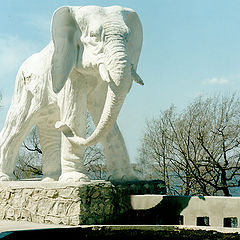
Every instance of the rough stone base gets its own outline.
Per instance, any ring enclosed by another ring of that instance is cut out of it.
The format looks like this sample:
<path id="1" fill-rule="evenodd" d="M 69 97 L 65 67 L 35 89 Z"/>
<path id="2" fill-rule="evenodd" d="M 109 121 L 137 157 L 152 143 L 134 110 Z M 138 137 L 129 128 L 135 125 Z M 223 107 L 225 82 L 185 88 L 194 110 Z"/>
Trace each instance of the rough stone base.
<path id="1" fill-rule="evenodd" d="M 108 224 L 114 221 L 115 216 L 119 216 L 130 209 L 130 199 L 129 195 L 125 193 L 123 189 L 114 187 L 110 182 L 102 181 L 92 181 L 89 183 L 71 183 L 49 182 L 27 181 L 15 181 L 11 182 L 0 182 L 0 220 L 26 220 L 31 222 L 42 223 L 64 224 L 69 225 L 92 224 Z"/>

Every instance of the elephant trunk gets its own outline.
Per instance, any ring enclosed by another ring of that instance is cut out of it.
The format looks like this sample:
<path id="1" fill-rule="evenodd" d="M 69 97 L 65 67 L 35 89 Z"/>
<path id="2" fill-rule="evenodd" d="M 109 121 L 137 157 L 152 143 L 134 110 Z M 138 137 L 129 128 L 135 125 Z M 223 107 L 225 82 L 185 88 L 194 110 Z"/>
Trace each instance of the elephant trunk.
<path id="1" fill-rule="evenodd" d="M 105 137 L 113 126 L 121 109 L 125 96 L 118 97 L 111 88 L 112 87 L 108 87 L 107 96 L 104 108 L 98 124 L 95 130 L 90 137 L 87 138 L 82 144 L 86 146 L 97 144 L 103 137 Z"/>
<path id="2" fill-rule="evenodd" d="M 129 68 L 128 73 L 121 74 L 123 75 L 120 77 L 124 79 L 119 79 L 119 83 L 118 86 L 115 82 L 118 78 L 112 74 L 111 71 L 107 72 L 108 80 L 109 81 L 105 104 L 99 121 L 94 132 L 84 141 L 83 140 L 82 145 L 89 146 L 89 145 L 93 145 L 99 142 L 102 138 L 106 136 L 113 126 L 115 122 L 120 111 L 131 84 L 125 84 L 125 80 L 126 81 L 130 83 L 131 81 L 131 74 L 130 67 L 127 68 Z"/>
<path id="3" fill-rule="evenodd" d="M 132 83 L 131 76 L 131 65 L 128 60 L 126 52 L 126 44 L 122 38 L 121 42 L 118 37 L 115 42 L 111 39 L 105 49 L 105 62 L 99 65 L 99 72 L 102 79 L 108 83 L 108 88 L 105 102 L 101 116 L 97 126 L 94 132 L 86 139 L 75 136 L 67 138 L 73 143 L 79 145 L 88 146 L 96 144 L 104 137 L 106 136 L 113 126 L 115 122 L 120 111 L 126 96 L 130 88 Z"/>

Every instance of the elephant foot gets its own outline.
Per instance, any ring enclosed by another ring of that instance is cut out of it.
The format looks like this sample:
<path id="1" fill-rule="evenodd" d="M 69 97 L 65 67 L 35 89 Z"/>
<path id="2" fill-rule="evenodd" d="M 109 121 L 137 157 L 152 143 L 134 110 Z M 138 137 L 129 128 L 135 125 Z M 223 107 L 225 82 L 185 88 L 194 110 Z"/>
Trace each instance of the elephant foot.
<path id="1" fill-rule="evenodd" d="M 140 181 L 138 180 L 140 179 L 135 176 L 131 176 L 131 177 L 124 175 L 120 177 L 121 176 L 108 175 L 107 178 L 108 181 L 113 182 L 121 182 L 136 181 Z"/>
<path id="2" fill-rule="evenodd" d="M 64 173 L 60 176 L 59 181 L 62 182 L 90 182 L 90 180 L 85 174 L 78 172 L 67 172 L 65 173 Z"/>
<path id="3" fill-rule="evenodd" d="M 52 177 L 43 177 L 41 181 L 44 182 L 51 182 L 56 181 L 56 179 Z"/>
<path id="4" fill-rule="evenodd" d="M 12 181 L 16 180 L 16 178 L 13 174 L 9 175 L 8 175 L 4 173 L 0 172 L 0 182 L 3 181 Z"/>
<path id="5" fill-rule="evenodd" d="M 129 172 L 123 171 L 116 170 L 116 171 L 111 172 L 107 175 L 107 179 L 110 181 L 118 182 L 131 181 L 138 181 L 139 179 L 136 174 L 132 171 L 127 171 Z"/>

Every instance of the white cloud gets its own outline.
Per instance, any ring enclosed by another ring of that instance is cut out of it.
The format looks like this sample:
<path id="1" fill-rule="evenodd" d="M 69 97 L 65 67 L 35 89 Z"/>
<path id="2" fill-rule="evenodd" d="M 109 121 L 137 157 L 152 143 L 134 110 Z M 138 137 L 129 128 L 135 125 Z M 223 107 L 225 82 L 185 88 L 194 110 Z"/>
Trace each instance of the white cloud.
<path id="1" fill-rule="evenodd" d="M 6 107 L 6 106 L 10 106 L 12 99 L 12 97 L 10 96 L 3 96 L 2 100 L 1 101 L 1 106 Z"/>
<path id="2" fill-rule="evenodd" d="M 40 31 L 43 36 L 45 35 L 49 37 L 50 35 L 51 17 L 40 15 L 28 15 L 26 18 L 26 19 L 25 23 L 32 26 L 37 30 Z"/>
<path id="3" fill-rule="evenodd" d="M 4 35 L 0 34 L 0 91 L 3 98 L 1 103 L 5 108 L 9 106 L 11 101 L 11 97 L 14 89 L 15 81 L 16 74 L 20 66 L 27 57 L 38 51 L 39 46 L 31 41 L 26 39 L 22 39 L 16 35 L 17 36 L 9 35 Z M 1 115 L 3 112 L 1 109 Z"/>
<path id="4" fill-rule="evenodd" d="M 21 39 L 17 36 L 4 35 L 0 35 L 0 65 L 1 69 L 0 74 L 0 81 L 1 83 L 1 78 L 13 72 L 16 72 L 19 66 L 26 58 L 32 54 L 36 48 L 35 44 L 29 40 L 25 40 Z"/>
<path id="5" fill-rule="evenodd" d="M 23 61 L 28 57 L 42 49 L 43 42 L 48 42 L 50 35 L 50 18 L 46 16 L 38 15 L 34 15 L 28 14 L 30 15 L 25 16 L 25 23 L 34 27 L 34 29 L 40 33 L 42 37 L 35 40 L 30 39 L 26 38 L 20 37 L 16 34 L 0 34 L 0 84 L 2 77 L 12 72 L 16 73 L 16 72 Z"/>
<path id="6" fill-rule="evenodd" d="M 222 85 L 227 84 L 231 81 L 230 80 L 222 77 L 223 78 L 219 78 L 213 77 L 215 78 L 207 79 L 201 82 L 205 85 L 214 85 L 212 84 L 218 85 Z"/>

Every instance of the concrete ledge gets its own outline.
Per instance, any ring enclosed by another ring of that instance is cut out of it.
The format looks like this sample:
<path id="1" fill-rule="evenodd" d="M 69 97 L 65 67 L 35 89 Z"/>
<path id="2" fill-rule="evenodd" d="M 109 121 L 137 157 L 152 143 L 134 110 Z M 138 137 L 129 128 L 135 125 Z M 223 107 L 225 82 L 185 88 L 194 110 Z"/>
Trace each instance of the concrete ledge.
<path id="1" fill-rule="evenodd" d="M 240 235 L 240 228 L 233 228 L 213 227 L 193 226 L 189 226 L 183 225 L 185 226 L 173 225 L 89 225 L 73 226 L 58 224 L 47 224 L 41 223 L 43 224 L 24 221 L 1 220 L 0 221 L 0 233 L 3 232 L 10 231 L 29 230 L 33 230 L 54 229 L 61 228 L 65 229 L 67 228 L 90 229 L 95 231 L 102 230 L 114 231 L 127 230 L 136 230 L 151 231 L 170 230 L 168 231 L 177 230 L 197 230 L 210 231 L 214 231 L 222 233 L 239 233 Z"/>
<path id="2" fill-rule="evenodd" d="M 4 220 L 0 220 L 0 233 L 9 231 L 14 232 L 12 231 L 30 230 L 35 230 L 46 229 L 67 228 L 72 227 L 72 226 L 60 224 L 55 224 L 37 223 L 25 221 L 21 221 Z M 1 236 L 0 238 L 1 240 Z"/>
<path id="3" fill-rule="evenodd" d="M 240 205 L 240 197 L 231 197 L 209 196 L 177 196 L 155 195 L 131 195 L 131 204 L 133 211 L 132 215 L 137 219 L 139 224 L 159 224 L 164 225 L 166 224 L 171 225 L 175 224 L 196 226 L 197 225 L 201 226 L 224 227 L 234 227 L 232 228 L 240 227 L 240 213 L 239 209 Z"/>
<path id="4" fill-rule="evenodd" d="M 59 228 L 63 225 L 57 225 L 52 228 L 49 228 L 49 225 L 45 224 L 37 224 L 20 222 L 8 221 L 4 221 L 5 225 L 7 222 L 14 227 L 16 223 L 19 230 L 22 224 L 24 231 L 16 231 L 13 229 L 17 227 L 8 228 L 8 232 L 0 232 L 0 237 L 7 240 L 12 239 L 23 239 L 21 238 L 30 239 L 36 237 L 50 239 L 48 238 L 55 237 L 60 235 L 63 237 L 76 236 L 80 239 L 84 240 L 93 239 L 117 240 L 123 239 L 127 240 L 129 239 L 133 240 L 146 239 L 170 240 L 174 239 L 183 240 L 195 239 L 208 240 L 218 240 L 222 239 L 227 240 L 233 239 L 235 240 L 240 239 L 240 229 L 209 227 L 183 226 L 161 226 L 157 225 L 151 226 L 152 225 L 145 226 L 129 225 L 125 226 L 121 225 L 96 225 L 88 226 L 69 227 Z M 0 226 L 2 225 L 3 221 L 0 221 Z"/>
<path id="5" fill-rule="evenodd" d="M 113 186 L 110 182 L 104 181 L 92 181 L 89 183 L 71 183 L 49 182 L 27 181 L 14 181 L 10 182 L 0 182 L 0 220 L 26 220 L 31 222 L 73 225 L 88 224 L 106 224 L 112 221 L 115 217 L 128 210 L 130 206 L 130 200 L 128 195 L 120 189 Z"/>

